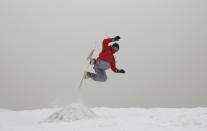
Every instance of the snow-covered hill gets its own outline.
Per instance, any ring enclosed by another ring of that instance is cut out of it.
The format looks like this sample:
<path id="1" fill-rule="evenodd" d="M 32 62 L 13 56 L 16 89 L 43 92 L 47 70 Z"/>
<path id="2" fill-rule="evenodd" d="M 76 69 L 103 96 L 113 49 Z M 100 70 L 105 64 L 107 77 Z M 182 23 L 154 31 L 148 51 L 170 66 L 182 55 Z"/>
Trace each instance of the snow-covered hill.
<path id="1" fill-rule="evenodd" d="M 74 104 L 76 105 L 70 105 L 62 109 L 54 108 L 56 109 L 48 109 L 32 110 L 18 111 L 0 110 L 0 131 L 207 131 L 207 108 L 153 108 L 149 109 L 139 108 L 111 108 L 99 107 L 90 109 L 82 105 Z"/>

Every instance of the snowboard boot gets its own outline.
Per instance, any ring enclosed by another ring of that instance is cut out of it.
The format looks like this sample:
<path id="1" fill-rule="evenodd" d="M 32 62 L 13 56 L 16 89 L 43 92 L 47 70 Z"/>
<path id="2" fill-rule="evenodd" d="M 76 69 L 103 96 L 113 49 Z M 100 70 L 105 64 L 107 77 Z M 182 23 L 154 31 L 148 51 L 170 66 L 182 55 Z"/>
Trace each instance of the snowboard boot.
<path id="1" fill-rule="evenodd" d="M 95 58 L 94 58 L 90 60 L 90 65 L 95 65 L 97 61 L 96 60 Z"/>
<path id="2" fill-rule="evenodd" d="M 90 72 L 86 72 L 86 74 L 84 78 L 84 79 L 88 79 L 89 78 L 94 79 L 95 78 L 95 74 Z"/>

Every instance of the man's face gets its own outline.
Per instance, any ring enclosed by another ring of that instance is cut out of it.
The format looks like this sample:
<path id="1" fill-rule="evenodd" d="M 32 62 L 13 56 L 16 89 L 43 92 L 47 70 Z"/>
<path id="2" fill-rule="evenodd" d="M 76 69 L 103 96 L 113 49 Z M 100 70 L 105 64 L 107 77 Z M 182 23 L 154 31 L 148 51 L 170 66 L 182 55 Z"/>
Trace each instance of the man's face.
<path id="1" fill-rule="evenodd" d="M 115 47 L 112 48 L 116 51 L 114 52 L 118 52 L 119 48 Z"/>

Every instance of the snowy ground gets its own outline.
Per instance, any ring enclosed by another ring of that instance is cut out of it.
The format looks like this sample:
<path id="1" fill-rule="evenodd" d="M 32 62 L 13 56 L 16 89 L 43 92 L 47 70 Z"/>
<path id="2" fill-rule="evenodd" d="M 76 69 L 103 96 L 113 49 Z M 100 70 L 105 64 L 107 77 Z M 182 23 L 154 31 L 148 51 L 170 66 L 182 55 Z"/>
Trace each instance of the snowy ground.
<path id="1" fill-rule="evenodd" d="M 89 109 L 88 107 L 80 110 L 84 112 L 82 115 L 79 109 L 78 113 L 75 108 L 67 107 L 68 108 L 62 109 L 48 109 L 34 110 L 16 111 L 12 111 L 0 109 L 0 131 L 207 131 L 207 108 L 154 108 L 150 109 L 138 108 L 99 108 L 101 107 Z M 73 119 L 72 121 L 62 121 L 62 116 L 59 122 L 42 122 L 56 114 L 56 116 L 61 114 L 64 116 L 66 112 L 68 118 L 72 117 L 75 118 L 82 116 L 85 113 L 87 114 L 87 109 L 88 109 L 96 115 L 88 119 L 84 116 L 82 120 L 77 120 Z M 79 106 L 81 108 L 84 106 Z"/>

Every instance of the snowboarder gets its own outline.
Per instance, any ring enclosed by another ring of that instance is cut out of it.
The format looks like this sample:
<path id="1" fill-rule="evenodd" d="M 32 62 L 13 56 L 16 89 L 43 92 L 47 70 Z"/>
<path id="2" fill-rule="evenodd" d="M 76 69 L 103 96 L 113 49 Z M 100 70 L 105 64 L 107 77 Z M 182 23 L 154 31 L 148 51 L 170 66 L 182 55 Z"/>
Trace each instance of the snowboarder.
<path id="1" fill-rule="evenodd" d="M 105 81 L 107 80 L 107 76 L 105 71 L 110 68 L 111 68 L 113 72 L 118 73 L 125 73 L 125 70 L 116 68 L 116 64 L 115 59 L 113 55 L 115 53 L 119 50 L 119 45 L 118 43 L 114 43 L 111 45 L 108 44 L 111 42 L 119 41 L 120 37 L 121 36 L 117 36 L 113 38 L 108 38 L 103 40 L 102 46 L 102 50 L 97 59 L 93 58 L 90 62 L 91 65 L 94 65 L 93 69 L 95 70 L 95 73 L 87 72 L 86 75 L 85 79 L 90 78 L 96 81 L 106 82 Z"/>

